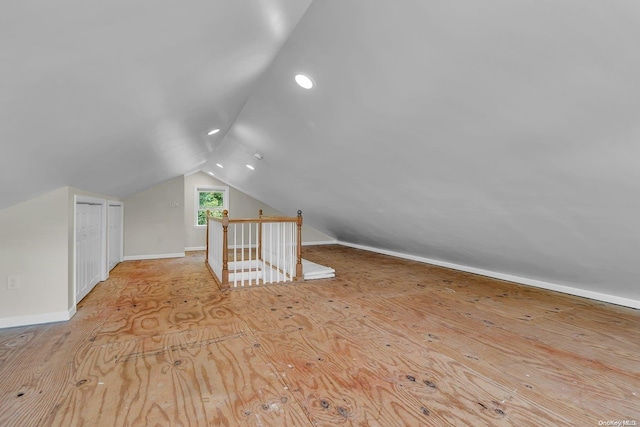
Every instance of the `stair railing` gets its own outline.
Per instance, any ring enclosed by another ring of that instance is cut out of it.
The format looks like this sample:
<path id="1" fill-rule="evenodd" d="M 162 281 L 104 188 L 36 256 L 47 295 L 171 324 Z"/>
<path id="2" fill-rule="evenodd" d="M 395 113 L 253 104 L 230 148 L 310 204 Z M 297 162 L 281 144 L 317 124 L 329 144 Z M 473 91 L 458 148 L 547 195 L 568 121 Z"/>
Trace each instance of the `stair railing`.
<path id="1" fill-rule="evenodd" d="M 230 219 L 226 209 L 221 218 L 212 217 L 207 211 L 207 241 L 206 264 L 223 289 L 245 287 L 298 280 L 303 280 L 301 250 L 302 212 L 298 211 L 298 217 L 265 216 L 260 209 L 258 218 L 246 218 Z"/>

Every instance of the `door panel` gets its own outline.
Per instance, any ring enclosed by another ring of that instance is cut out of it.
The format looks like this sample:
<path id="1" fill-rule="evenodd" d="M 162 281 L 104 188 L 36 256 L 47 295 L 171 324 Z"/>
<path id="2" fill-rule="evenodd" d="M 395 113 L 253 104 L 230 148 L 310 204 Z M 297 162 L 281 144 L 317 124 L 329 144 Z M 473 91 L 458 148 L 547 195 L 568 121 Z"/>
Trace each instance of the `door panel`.
<path id="1" fill-rule="evenodd" d="M 81 203 L 76 203 L 76 302 L 78 302 L 87 295 L 96 284 L 100 281 L 102 260 L 102 235 L 101 231 L 102 205 Z"/>

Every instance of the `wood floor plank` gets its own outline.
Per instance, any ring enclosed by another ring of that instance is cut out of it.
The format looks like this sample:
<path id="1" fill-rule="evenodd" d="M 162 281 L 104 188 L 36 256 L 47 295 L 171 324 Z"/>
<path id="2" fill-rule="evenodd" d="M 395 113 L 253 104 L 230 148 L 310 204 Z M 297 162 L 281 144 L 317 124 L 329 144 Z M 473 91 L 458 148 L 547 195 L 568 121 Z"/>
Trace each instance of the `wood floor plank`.
<path id="1" fill-rule="evenodd" d="M 11 340 L 3 342 L 3 346 L 11 348 L 11 356 L 4 360 L 0 368 L 0 426 L 41 426 L 55 404 L 66 391 L 58 385 L 66 383 L 73 374 L 73 363 L 74 355 L 82 356 L 83 350 L 89 347 L 91 343 L 87 338 L 94 322 L 101 318 L 102 308 L 95 307 L 90 309 L 80 308 L 75 317 L 78 323 L 73 329 L 63 322 L 32 326 L 24 329 L 21 334 Z"/>
<path id="2" fill-rule="evenodd" d="M 523 314 L 514 313 L 510 303 L 504 302 L 492 309 L 465 301 L 461 302 L 445 295 L 439 301 L 438 318 L 454 323 L 467 324 L 473 331 L 487 331 L 491 329 L 501 329 L 512 332 L 518 337 L 528 337 L 529 344 L 538 348 L 546 354 L 555 355 L 562 352 L 567 356 L 590 361 L 589 363 L 601 363 L 608 368 L 634 374 L 640 374 L 640 329 L 626 331 L 615 326 L 602 330 L 584 321 L 577 325 L 570 311 L 549 313 L 537 318 L 534 310 L 527 306 L 519 312 Z M 396 299 L 394 305 L 397 311 L 408 310 L 418 316 L 431 306 L 434 297 L 426 295 L 415 295 L 411 299 L 403 300 Z"/>
<path id="3" fill-rule="evenodd" d="M 198 426 L 215 425 L 305 425 L 308 421 L 278 377 L 256 353 L 255 342 L 242 331 L 220 336 L 219 331 L 207 327 L 196 333 L 182 332 L 135 341 L 128 341 L 92 347 L 86 359 L 79 368 L 70 385 L 71 392 L 48 421 L 52 425 L 84 425 L 99 426 L 118 425 L 137 426 L 160 425 Z"/>
<path id="4" fill-rule="evenodd" d="M 65 392 L 59 385 L 64 384 L 71 375 L 71 364 L 55 366 L 53 370 L 51 365 L 46 363 L 39 363 L 31 359 L 29 361 L 30 369 L 12 373 L 13 381 L 2 381 L 0 392 L 1 409 L 0 416 L 0 426 L 43 426 L 48 424 L 44 422 L 56 400 Z"/>
<path id="5" fill-rule="evenodd" d="M 220 298 L 208 297 L 195 297 L 191 295 L 183 297 L 160 295 L 144 298 L 139 294 L 134 300 L 125 304 L 120 299 L 113 311 L 107 316 L 99 329 L 95 331 L 95 345 L 121 340 L 129 340 L 182 331 L 190 329 L 210 326 L 221 323 L 226 324 L 234 315 L 231 309 L 220 303 Z"/>
<path id="6" fill-rule="evenodd" d="M 320 425 L 334 425 L 348 421 L 355 425 L 370 425 L 374 419 L 381 425 L 417 425 L 423 424 L 444 425 L 470 425 L 476 419 L 488 424 L 505 425 L 525 425 L 540 421 L 546 425 L 556 425 L 569 421 L 516 396 L 509 390 L 485 378 L 452 359 L 437 352 L 422 351 L 420 343 L 414 343 L 410 353 L 406 345 L 399 354 L 395 348 L 377 348 L 373 358 L 370 343 L 388 341 L 390 337 L 370 335 L 350 339 L 345 335 L 325 336 L 309 335 L 300 330 L 275 337 L 271 335 L 267 346 L 272 360 L 279 360 L 277 365 L 288 384 L 299 396 L 310 417 Z M 433 386 L 436 381 L 442 384 L 435 394 Z M 334 331 L 329 325 L 324 331 Z M 509 403 L 495 403 L 507 399 Z M 438 377 L 447 378 L 439 382 Z"/>
<path id="7" fill-rule="evenodd" d="M 41 345 L 42 341 L 47 340 L 47 332 L 49 325 L 37 327 L 30 327 L 14 328 L 6 330 L 0 343 L 0 378 L 3 378 L 3 371 L 10 368 L 14 368 L 26 355 L 33 347 Z"/>
<path id="8" fill-rule="evenodd" d="M 203 253 L 190 253 L 186 258 L 123 262 L 79 304 L 77 313 L 70 322 L 0 330 L 0 426 L 138 425 L 233 426 L 329 426 L 340 425 L 396 426 L 597 425 L 599 420 L 640 420 L 640 311 L 335 245 L 304 248 L 304 258 L 336 269 L 336 278 L 221 292 L 205 267 Z"/>
<path id="9" fill-rule="evenodd" d="M 564 411 L 572 414 L 572 419 L 577 419 L 608 415 L 612 417 L 624 414 L 638 416 L 637 399 L 633 394 L 638 378 L 631 372 L 618 372 L 605 367 L 594 371 L 590 369 L 592 363 L 569 352 L 562 353 L 526 335 L 519 334 L 460 315 L 443 317 L 441 309 L 438 316 L 430 317 L 423 311 L 424 305 L 414 297 L 417 306 L 412 306 L 410 301 L 387 300 L 367 302 L 372 309 L 377 303 L 381 311 L 372 310 L 370 315 L 378 320 L 376 327 L 381 328 L 391 322 L 397 326 L 398 335 L 422 337 L 425 346 L 436 348 L 441 352 L 459 360 L 465 360 L 466 365 L 535 400 L 543 402 L 545 406 L 555 411 Z M 356 328 L 351 325 L 347 325 L 351 330 Z"/>

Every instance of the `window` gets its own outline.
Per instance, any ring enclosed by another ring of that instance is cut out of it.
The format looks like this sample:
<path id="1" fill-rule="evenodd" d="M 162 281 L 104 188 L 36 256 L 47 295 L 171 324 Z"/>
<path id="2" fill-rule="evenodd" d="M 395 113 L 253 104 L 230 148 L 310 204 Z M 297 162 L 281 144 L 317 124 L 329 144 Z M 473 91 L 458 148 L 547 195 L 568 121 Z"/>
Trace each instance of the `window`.
<path id="1" fill-rule="evenodd" d="M 213 217 L 221 218 L 223 210 L 228 209 L 228 187 L 197 187 L 195 190 L 195 226 L 206 226 L 207 224 L 206 217 L 208 209 Z"/>

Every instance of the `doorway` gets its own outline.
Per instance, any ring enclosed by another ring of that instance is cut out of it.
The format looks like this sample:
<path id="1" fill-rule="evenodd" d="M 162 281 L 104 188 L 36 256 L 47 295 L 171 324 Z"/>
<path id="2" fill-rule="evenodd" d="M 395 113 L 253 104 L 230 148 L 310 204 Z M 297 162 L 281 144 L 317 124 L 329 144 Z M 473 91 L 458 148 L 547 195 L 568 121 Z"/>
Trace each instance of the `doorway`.
<path id="1" fill-rule="evenodd" d="M 76 304 L 80 301 L 101 281 L 107 279 L 106 264 L 106 200 L 86 197 L 76 196 L 75 209 L 75 286 Z"/>

